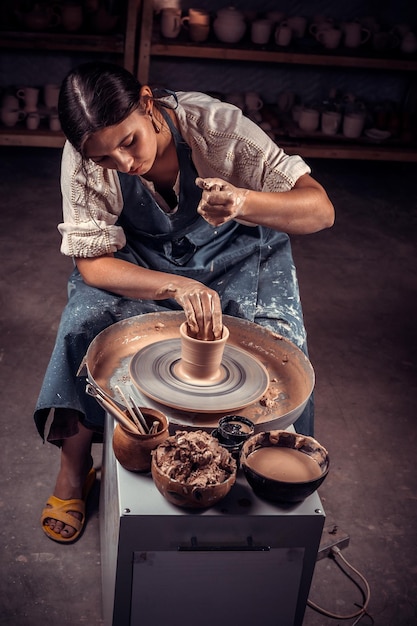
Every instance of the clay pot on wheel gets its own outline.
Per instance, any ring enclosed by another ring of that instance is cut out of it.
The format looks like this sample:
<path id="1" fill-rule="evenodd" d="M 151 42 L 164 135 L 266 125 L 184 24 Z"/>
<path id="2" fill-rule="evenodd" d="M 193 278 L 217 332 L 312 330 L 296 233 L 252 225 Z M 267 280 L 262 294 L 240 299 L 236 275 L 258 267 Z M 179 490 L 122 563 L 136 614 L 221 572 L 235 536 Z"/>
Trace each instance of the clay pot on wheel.
<path id="1" fill-rule="evenodd" d="M 117 424 L 113 434 L 113 450 L 116 457 L 119 462 L 125 469 L 135 472 L 149 472 L 151 468 L 151 454 L 154 449 L 168 437 L 168 419 L 164 414 L 151 408 L 141 408 L 141 411 L 148 425 L 151 426 L 155 420 L 159 422 L 158 431 L 154 434 L 143 435 L 138 432 L 137 434 L 131 432 L 124 428 L 121 424 Z"/>
<path id="2" fill-rule="evenodd" d="M 180 327 L 181 345 L 181 358 L 177 370 L 177 374 L 180 379 L 196 384 L 203 385 L 212 385 L 221 380 L 223 374 L 221 366 L 224 349 L 229 337 L 229 330 L 224 325 L 221 339 L 208 341 L 196 339 L 188 335 L 187 324 L 185 321 Z"/>

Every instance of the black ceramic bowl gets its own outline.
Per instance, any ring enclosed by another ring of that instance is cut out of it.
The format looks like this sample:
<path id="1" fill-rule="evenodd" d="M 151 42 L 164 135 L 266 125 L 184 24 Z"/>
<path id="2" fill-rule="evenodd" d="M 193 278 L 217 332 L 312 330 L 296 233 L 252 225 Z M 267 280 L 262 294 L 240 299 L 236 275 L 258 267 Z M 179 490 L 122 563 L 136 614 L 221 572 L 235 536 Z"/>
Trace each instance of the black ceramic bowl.
<path id="1" fill-rule="evenodd" d="M 314 438 L 303 435 L 282 430 L 276 430 L 268 432 L 261 432 L 249 438 L 243 445 L 240 458 L 240 463 L 246 478 L 255 493 L 262 498 L 278 502 L 296 503 L 302 501 L 318 489 L 325 479 L 329 470 L 329 456 L 327 450 Z"/>
<path id="2" fill-rule="evenodd" d="M 252 421 L 245 417 L 236 415 L 231 415 L 220 418 L 218 429 L 219 434 L 224 440 L 228 440 L 236 444 L 241 444 L 251 436 L 254 434 L 254 425 Z"/>

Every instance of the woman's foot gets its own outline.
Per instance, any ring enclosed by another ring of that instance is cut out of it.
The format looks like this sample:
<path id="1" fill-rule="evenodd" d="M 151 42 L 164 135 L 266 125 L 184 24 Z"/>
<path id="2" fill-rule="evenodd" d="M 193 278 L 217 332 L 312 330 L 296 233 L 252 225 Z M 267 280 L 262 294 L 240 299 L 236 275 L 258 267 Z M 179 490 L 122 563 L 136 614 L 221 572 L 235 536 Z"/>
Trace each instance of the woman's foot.
<path id="1" fill-rule="evenodd" d="M 83 500 L 83 492 L 86 479 L 89 470 L 83 474 L 83 478 L 79 478 L 75 480 L 68 480 L 68 478 L 62 470 L 60 470 L 54 492 L 54 496 L 64 501 L 76 499 L 79 500 Z M 50 528 L 51 530 L 60 535 L 65 539 L 69 539 L 73 537 L 77 531 L 76 527 L 69 524 L 65 524 L 62 520 L 51 518 L 45 518 L 44 524 Z M 69 509 L 65 512 L 82 522 L 83 513 L 78 511 Z M 45 508 L 52 508 L 51 504 L 47 503 Z"/>
<path id="2" fill-rule="evenodd" d="M 54 490 L 54 496 L 62 500 L 83 499 L 83 492 L 85 485 L 87 476 L 92 467 L 91 446 L 93 432 L 87 429 L 80 423 L 79 426 L 79 432 L 75 435 L 63 441 L 61 453 L 61 464 Z M 76 527 L 57 519 L 47 517 L 43 519 L 43 524 L 56 534 L 61 536 L 63 540 L 69 540 L 78 532 Z M 66 513 L 81 521 L 83 516 L 79 511 L 69 509 Z M 51 504 L 47 504 L 44 510 L 51 508 Z"/>

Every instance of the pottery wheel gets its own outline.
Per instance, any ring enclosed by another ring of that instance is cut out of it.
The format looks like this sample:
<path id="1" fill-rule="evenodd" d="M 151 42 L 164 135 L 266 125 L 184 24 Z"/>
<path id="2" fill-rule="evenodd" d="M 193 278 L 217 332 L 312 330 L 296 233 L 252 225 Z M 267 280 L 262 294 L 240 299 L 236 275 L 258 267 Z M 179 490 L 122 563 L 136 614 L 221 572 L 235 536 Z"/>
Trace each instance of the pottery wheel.
<path id="1" fill-rule="evenodd" d="M 117 398 L 117 385 L 128 397 L 134 385 L 135 399 L 141 406 L 149 406 L 165 413 L 173 426 L 189 429 L 204 429 L 210 432 L 218 426 L 219 417 L 227 413 L 237 415 L 237 409 L 206 412 L 208 398 L 199 396 L 198 411 L 174 409 L 170 404 L 173 396 L 168 397 L 168 405 L 154 400 L 141 391 L 131 378 L 142 380 L 145 368 L 138 364 L 136 373 L 131 367 L 132 359 L 139 359 L 135 356 L 146 347 L 162 341 L 180 340 L 180 325 L 186 320 L 183 311 L 148 313 L 117 322 L 99 333 L 91 343 L 81 365 L 80 376 L 85 375 L 110 397 Z M 241 319 L 223 315 L 223 320 L 230 333 L 226 346 L 241 350 L 235 358 L 240 365 L 244 354 L 252 358 L 249 365 L 244 366 L 245 384 L 241 386 L 242 395 L 255 376 L 252 371 L 253 362 L 260 363 L 265 369 L 269 377 L 269 385 L 264 395 L 238 411 L 239 415 L 248 418 L 255 423 L 256 430 L 271 428 L 284 429 L 293 424 L 302 412 L 314 387 L 314 372 L 310 362 L 300 349 L 286 339 L 257 324 Z M 209 396 L 217 396 L 219 389 L 210 388 Z M 235 405 L 242 406 L 242 401 L 240 396 Z M 163 349 L 169 356 L 171 350 Z M 258 380 L 257 385 L 262 386 Z"/>
<path id="2" fill-rule="evenodd" d="M 150 344 L 138 351 L 132 358 L 130 366 L 130 375 L 132 380 L 142 393 L 154 400 L 163 404 L 180 410 L 207 413 L 214 413 L 235 411 L 256 402 L 267 391 L 269 384 L 269 376 L 265 367 L 255 358 L 247 352 L 234 346 L 225 345 L 219 380 L 211 384 L 201 384 L 196 381 L 187 381 L 177 375 L 177 366 L 181 358 L 181 339 L 169 339 Z"/>

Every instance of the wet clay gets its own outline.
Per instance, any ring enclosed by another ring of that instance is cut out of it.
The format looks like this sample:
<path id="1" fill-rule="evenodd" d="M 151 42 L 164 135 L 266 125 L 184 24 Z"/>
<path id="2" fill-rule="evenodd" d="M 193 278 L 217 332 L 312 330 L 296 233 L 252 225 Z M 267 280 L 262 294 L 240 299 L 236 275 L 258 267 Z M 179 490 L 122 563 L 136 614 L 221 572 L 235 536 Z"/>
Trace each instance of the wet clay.
<path id="1" fill-rule="evenodd" d="M 213 340 L 207 341 L 194 338 L 188 334 L 188 326 L 186 322 L 180 325 L 181 348 L 181 359 L 175 367 L 175 374 L 182 380 L 195 384 L 199 384 L 212 385 L 220 381 L 224 376 L 221 366 L 225 346 L 229 337 L 229 332 L 227 327 L 223 326 L 222 338 L 218 340 Z"/>
<path id="2" fill-rule="evenodd" d="M 315 460 L 306 454 L 291 448 L 273 446 L 260 448 L 249 455 L 246 461 L 247 466 L 263 476 L 270 479 L 285 482 L 304 482 L 316 479 L 321 476 L 321 468 Z"/>

